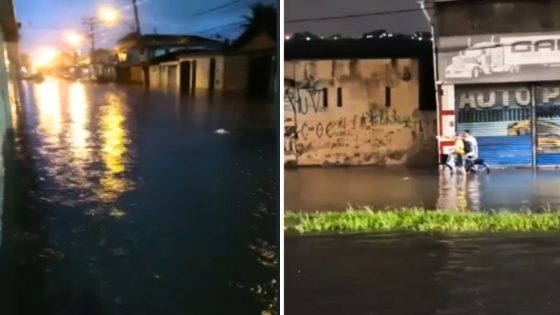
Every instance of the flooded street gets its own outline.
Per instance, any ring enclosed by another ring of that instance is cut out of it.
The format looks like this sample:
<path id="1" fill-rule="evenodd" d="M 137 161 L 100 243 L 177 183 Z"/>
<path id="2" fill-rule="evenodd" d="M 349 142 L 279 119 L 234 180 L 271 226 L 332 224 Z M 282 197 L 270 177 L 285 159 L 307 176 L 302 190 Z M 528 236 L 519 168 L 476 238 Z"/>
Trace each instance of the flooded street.
<path id="1" fill-rule="evenodd" d="M 251 102 L 242 99 L 199 96 L 183 98 L 164 93 L 144 92 L 141 87 L 105 85 L 48 80 L 41 84 L 24 86 L 23 108 L 13 110 L 16 142 L 6 155 L 6 204 L 1 222 L 0 257 L 0 311 L 2 315 L 29 314 L 257 314 L 270 308 L 276 294 L 276 243 L 278 231 L 277 168 L 278 163 L 276 113 L 273 102 Z M 218 133 L 216 129 L 225 129 L 230 133 Z"/>
<path id="2" fill-rule="evenodd" d="M 431 170 L 414 170 L 398 168 L 359 167 L 355 168 L 303 168 L 296 170 L 285 170 L 285 209 L 296 211 L 341 211 L 347 209 L 349 205 L 358 206 L 371 206 L 378 209 L 401 207 L 422 207 L 430 209 L 440 208 L 450 210 L 463 209 L 477 211 L 506 209 L 512 211 L 527 209 L 538 211 L 545 209 L 560 209 L 560 172 L 556 170 L 541 170 L 534 172 L 529 169 L 516 169 L 494 170 L 488 175 L 484 174 L 470 175 L 466 178 L 444 174 L 440 175 L 437 169 Z"/>
<path id="3" fill-rule="evenodd" d="M 386 234 L 323 235 L 287 236 L 285 242 L 285 314 L 359 315 L 378 314 L 390 315 L 483 314 L 557 314 L 560 310 L 557 293 L 560 288 L 560 236 L 556 234 L 499 233 L 493 234 L 453 234 L 394 233 Z M 466 181 L 459 176 L 440 176 L 436 170 L 418 170 L 365 168 L 311 168 L 285 171 L 286 209 L 296 210 L 343 211 L 349 205 L 369 205 L 379 209 L 402 207 L 419 207 L 482 211 L 492 209 L 507 209 L 517 211 L 523 208 L 537 210 L 560 208 L 560 172 L 552 170 L 533 172 L 529 170 L 495 170 L 489 175 L 470 176 Z"/>
<path id="4" fill-rule="evenodd" d="M 551 234 L 451 235 L 387 234 L 328 236 L 287 237 L 285 244 L 285 314 L 297 315 L 302 314 L 341 314 L 364 315 L 370 314 L 399 315 L 405 314 L 424 315 L 447 314 L 459 315 L 480 314 L 536 314 L 543 315 L 560 313 L 557 293 L 560 288 L 560 236 Z"/>

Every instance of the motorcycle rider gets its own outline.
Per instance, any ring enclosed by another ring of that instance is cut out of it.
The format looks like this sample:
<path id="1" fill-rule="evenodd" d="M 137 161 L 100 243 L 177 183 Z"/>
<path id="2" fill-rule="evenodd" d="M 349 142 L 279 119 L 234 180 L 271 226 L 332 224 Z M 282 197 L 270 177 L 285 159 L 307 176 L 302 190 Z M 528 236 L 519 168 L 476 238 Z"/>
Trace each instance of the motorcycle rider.
<path id="1" fill-rule="evenodd" d="M 463 139 L 465 151 L 465 165 L 466 169 L 469 169 L 469 164 L 470 164 L 474 163 L 477 158 L 478 160 L 478 144 L 476 138 L 471 134 L 470 130 L 465 130 L 463 134 Z"/>

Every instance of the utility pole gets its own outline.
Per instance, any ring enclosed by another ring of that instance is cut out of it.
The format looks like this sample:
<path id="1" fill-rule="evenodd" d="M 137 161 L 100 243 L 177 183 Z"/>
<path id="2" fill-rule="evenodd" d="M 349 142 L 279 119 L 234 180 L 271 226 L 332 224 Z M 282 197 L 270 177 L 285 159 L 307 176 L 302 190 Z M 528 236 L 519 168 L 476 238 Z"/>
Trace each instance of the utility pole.
<path id="1" fill-rule="evenodd" d="M 139 43 L 139 48 L 141 52 L 145 55 L 143 68 L 144 80 L 144 84 L 146 89 L 150 88 L 149 87 L 149 68 L 148 66 L 150 57 L 150 53 L 148 49 L 143 45 L 141 32 L 139 16 L 137 0 L 132 0 L 133 7 L 134 11 L 135 25 L 135 32 L 137 36 Z"/>
<path id="2" fill-rule="evenodd" d="M 139 17 L 138 9 L 137 0 L 132 0 L 134 12 L 135 24 L 135 31 L 137 35 L 141 35 L 141 33 Z"/>
<path id="3" fill-rule="evenodd" d="M 98 20 L 95 18 L 90 17 L 88 18 L 83 18 L 82 22 L 88 29 L 88 35 L 90 39 L 91 47 L 91 55 L 92 57 L 95 50 L 95 31 L 96 27 L 98 24 Z"/>

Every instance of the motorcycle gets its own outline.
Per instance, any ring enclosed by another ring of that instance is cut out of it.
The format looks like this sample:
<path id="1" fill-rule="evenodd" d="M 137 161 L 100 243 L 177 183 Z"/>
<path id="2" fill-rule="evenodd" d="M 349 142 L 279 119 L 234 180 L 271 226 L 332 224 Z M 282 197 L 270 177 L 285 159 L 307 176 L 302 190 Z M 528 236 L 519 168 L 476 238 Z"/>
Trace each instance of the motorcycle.
<path id="1" fill-rule="evenodd" d="M 467 156 L 465 159 L 465 166 L 466 172 L 474 174 L 479 173 L 483 173 L 490 174 L 490 169 L 483 159 L 474 159 Z M 452 148 L 446 153 L 447 157 L 444 164 L 444 169 L 448 169 L 452 174 L 456 172 L 457 164 L 456 157 Z"/>

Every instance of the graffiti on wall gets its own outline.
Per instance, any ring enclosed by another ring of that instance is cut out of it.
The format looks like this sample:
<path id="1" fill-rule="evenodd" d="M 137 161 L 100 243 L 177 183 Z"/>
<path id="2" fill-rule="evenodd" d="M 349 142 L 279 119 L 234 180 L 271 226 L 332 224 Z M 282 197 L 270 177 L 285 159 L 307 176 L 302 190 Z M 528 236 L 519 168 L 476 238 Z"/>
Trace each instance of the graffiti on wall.
<path id="1" fill-rule="evenodd" d="M 305 61 L 287 62 L 285 66 L 285 96 L 284 100 L 285 124 L 285 162 L 300 165 L 375 165 L 404 164 L 430 160 L 431 155 L 436 154 L 435 145 L 436 124 L 435 113 L 423 113 L 418 110 L 418 82 L 415 62 L 411 60 L 339 60 L 335 61 Z"/>

